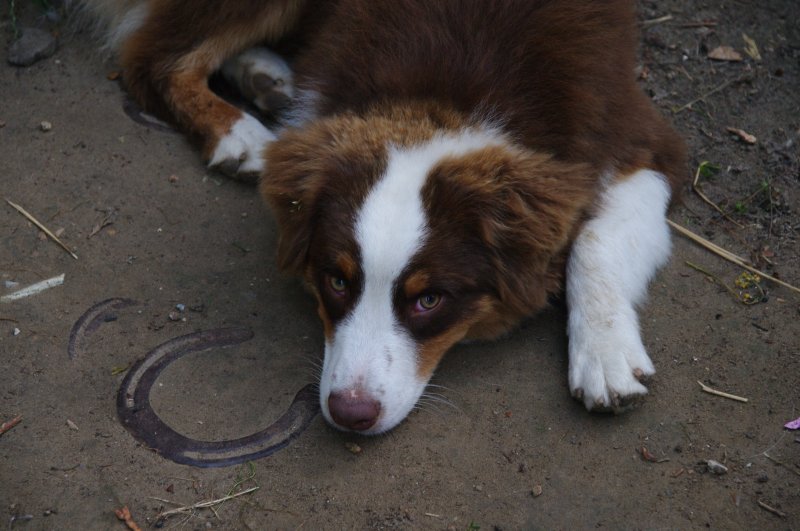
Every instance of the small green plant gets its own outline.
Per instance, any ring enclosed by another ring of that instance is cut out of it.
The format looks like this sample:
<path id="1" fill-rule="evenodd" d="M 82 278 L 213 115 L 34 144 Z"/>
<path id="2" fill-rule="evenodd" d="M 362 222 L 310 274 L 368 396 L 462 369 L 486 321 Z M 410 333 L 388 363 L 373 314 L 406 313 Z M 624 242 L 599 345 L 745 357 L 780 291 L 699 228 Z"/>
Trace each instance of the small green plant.
<path id="1" fill-rule="evenodd" d="M 709 178 L 715 175 L 720 172 L 720 167 L 708 161 L 704 161 L 700 163 L 697 172 L 700 177 L 705 178 Z"/>

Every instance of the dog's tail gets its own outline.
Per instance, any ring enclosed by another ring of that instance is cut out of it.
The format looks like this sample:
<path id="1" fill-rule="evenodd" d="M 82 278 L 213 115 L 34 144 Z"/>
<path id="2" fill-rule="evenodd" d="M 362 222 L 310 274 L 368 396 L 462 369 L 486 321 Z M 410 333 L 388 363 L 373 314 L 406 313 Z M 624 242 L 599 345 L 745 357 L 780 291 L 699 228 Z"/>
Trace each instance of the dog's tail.
<path id="1" fill-rule="evenodd" d="M 74 18 L 81 26 L 90 28 L 100 41 L 102 49 L 112 53 L 117 52 L 124 41 L 142 25 L 148 13 L 148 0 L 72 0 L 70 4 L 74 11 Z"/>

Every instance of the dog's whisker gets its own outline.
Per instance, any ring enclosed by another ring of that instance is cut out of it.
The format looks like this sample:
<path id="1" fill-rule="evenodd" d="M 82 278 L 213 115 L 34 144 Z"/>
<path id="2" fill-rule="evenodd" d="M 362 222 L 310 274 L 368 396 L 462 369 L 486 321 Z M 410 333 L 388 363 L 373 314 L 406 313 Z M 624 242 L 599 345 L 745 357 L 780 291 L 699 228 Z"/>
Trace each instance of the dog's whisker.
<path id="1" fill-rule="evenodd" d="M 450 400 L 443 396 L 428 393 L 424 393 L 419 401 L 423 401 L 427 404 L 434 404 L 439 405 L 446 406 L 461 413 L 462 409 Z"/>

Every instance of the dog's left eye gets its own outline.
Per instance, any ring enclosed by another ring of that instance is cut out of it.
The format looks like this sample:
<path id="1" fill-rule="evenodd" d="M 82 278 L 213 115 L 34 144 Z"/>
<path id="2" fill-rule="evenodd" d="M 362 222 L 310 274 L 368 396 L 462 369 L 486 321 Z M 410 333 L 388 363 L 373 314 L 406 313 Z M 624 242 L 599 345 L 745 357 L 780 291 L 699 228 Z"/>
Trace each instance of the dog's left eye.
<path id="1" fill-rule="evenodd" d="M 347 281 L 340 277 L 330 276 L 328 279 L 328 283 L 331 289 L 338 295 L 342 295 L 346 292 L 347 288 Z"/>
<path id="2" fill-rule="evenodd" d="M 442 297 L 438 294 L 432 293 L 428 293 L 421 296 L 417 299 L 416 304 L 415 310 L 419 312 L 426 312 L 432 310 L 438 306 L 441 302 Z"/>

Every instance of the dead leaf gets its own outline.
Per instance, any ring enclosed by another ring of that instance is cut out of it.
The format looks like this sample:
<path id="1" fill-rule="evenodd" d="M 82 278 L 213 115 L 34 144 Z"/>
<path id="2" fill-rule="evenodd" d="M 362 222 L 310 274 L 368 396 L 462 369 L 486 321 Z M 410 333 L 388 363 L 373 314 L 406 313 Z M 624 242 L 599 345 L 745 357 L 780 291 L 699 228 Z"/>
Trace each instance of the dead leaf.
<path id="1" fill-rule="evenodd" d="M 743 60 L 742 55 L 731 47 L 729 46 L 719 46 L 708 53 L 707 57 L 712 60 L 725 61 L 738 62 Z"/>
<path id="2" fill-rule="evenodd" d="M 742 129 L 731 127 L 727 127 L 726 130 L 731 133 L 736 135 L 743 141 L 748 144 L 754 144 L 757 142 L 757 138 L 753 135 L 748 133 Z"/>
<path id="3" fill-rule="evenodd" d="M 744 50 L 746 54 L 756 61 L 761 61 L 762 57 L 761 56 L 757 45 L 754 39 L 743 33 L 742 37 L 746 44 Z"/>

